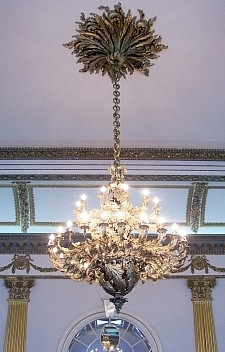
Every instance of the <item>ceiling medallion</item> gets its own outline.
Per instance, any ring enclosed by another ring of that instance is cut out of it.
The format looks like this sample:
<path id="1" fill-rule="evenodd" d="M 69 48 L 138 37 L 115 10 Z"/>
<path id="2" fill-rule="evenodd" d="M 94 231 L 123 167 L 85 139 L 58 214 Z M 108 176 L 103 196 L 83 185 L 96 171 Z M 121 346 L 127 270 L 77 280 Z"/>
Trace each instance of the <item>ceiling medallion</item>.
<path id="1" fill-rule="evenodd" d="M 146 20 L 143 11 L 139 10 L 140 19 L 133 18 L 129 10 L 126 16 L 118 3 L 112 11 L 107 7 L 100 7 L 103 12 L 102 16 L 94 14 L 87 18 L 82 13 L 77 36 L 76 34 L 74 40 L 64 46 L 74 51 L 71 52 L 78 57 L 78 63 L 83 63 L 84 67 L 81 72 L 97 72 L 107 73 L 111 79 L 113 86 L 113 124 L 114 146 L 114 164 L 109 167 L 111 179 L 108 185 L 102 187 L 99 196 L 100 208 L 88 211 L 87 196 L 83 195 L 75 208 L 76 221 L 75 225 L 83 234 L 84 241 L 77 242 L 75 232 L 72 228 L 73 224 L 69 222 L 65 232 L 60 228 L 57 235 L 51 235 L 48 247 L 48 252 L 53 266 L 74 280 L 100 284 L 109 295 L 114 296 L 109 300 L 114 303 L 118 314 L 122 306 L 127 300 L 124 296 L 128 294 L 140 280 L 143 284 L 148 278 L 154 281 L 160 278 L 165 278 L 179 269 L 184 263 L 187 253 L 187 245 L 186 238 L 178 234 L 176 227 L 172 235 L 168 236 L 159 215 L 161 209 L 158 199 L 154 199 L 152 209 L 149 209 L 150 200 L 147 189 L 143 195 L 141 206 L 133 206 L 129 199 L 130 195 L 128 187 L 124 181 L 124 175 L 126 171 L 120 164 L 120 113 L 120 91 L 119 80 L 128 73 L 132 74 L 135 70 L 148 76 L 149 67 L 153 65 L 152 60 L 158 57 L 157 53 L 167 47 L 161 43 L 161 37 L 155 34 L 153 27 L 156 18 Z"/>

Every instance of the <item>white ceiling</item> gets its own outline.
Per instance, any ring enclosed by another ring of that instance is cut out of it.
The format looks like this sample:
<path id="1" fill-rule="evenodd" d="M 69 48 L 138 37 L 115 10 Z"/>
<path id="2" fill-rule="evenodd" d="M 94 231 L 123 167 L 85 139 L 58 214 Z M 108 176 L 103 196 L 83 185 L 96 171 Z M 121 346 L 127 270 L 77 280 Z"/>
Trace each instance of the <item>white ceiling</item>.
<path id="1" fill-rule="evenodd" d="M 75 201 L 84 187 L 90 188 L 95 194 L 100 184 L 107 182 L 109 160 L 95 160 L 44 158 L 26 160 L 26 156 L 19 160 L 9 157 L 1 157 L 4 147 L 65 147 L 85 147 L 106 148 L 113 146 L 112 123 L 112 89 L 110 79 L 105 76 L 80 73 L 81 65 L 76 64 L 76 58 L 60 44 L 71 41 L 77 27 L 74 22 L 79 20 L 81 11 L 87 16 L 92 12 L 100 14 L 99 5 L 107 5 L 112 8 L 116 1 L 86 0 L 1 0 L 0 5 L 0 46 L 1 50 L 0 71 L 0 176 L 0 232 L 21 232 L 21 199 L 25 205 L 25 220 L 31 221 L 28 232 L 49 232 L 58 223 L 71 217 Z M 136 73 L 121 81 L 121 146 L 128 148 L 185 148 L 224 149 L 221 159 L 194 158 L 167 160 L 135 159 L 125 161 L 133 188 L 147 187 L 153 190 L 158 189 L 169 222 L 175 219 L 186 227 L 188 232 L 192 232 L 190 220 L 194 198 L 195 181 L 208 182 L 203 195 L 202 215 L 199 233 L 223 234 L 225 229 L 224 211 L 225 171 L 225 0 L 130 0 L 121 3 L 125 13 L 130 8 L 133 15 L 138 15 L 137 9 L 143 9 L 147 19 L 156 16 L 155 31 L 163 38 L 162 43 L 168 45 L 168 50 L 163 50 L 150 71 L 150 76 L 146 77 Z M 27 182 L 24 196 L 15 186 L 14 182 Z M 139 196 L 136 191 L 137 201 L 139 205 Z"/>
<path id="2" fill-rule="evenodd" d="M 0 73 L 0 112 L 0 146 L 35 146 L 112 147 L 112 91 L 111 82 L 108 77 L 79 73 L 80 65 L 76 64 L 76 58 L 60 44 L 70 41 L 76 32 L 75 20 L 79 20 L 80 13 L 84 12 L 87 16 L 92 12 L 102 13 L 97 7 L 103 3 L 99 0 L 38 0 L 9 1 L 3 0 L 0 4 L 0 36 L 1 50 Z M 121 82 L 121 144 L 125 147 L 158 147 L 225 148 L 225 58 L 225 2 L 221 0 L 169 0 L 130 0 L 121 3 L 125 13 L 130 8 L 133 15 L 138 15 L 137 8 L 143 9 L 147 18 L 157 16 L 155 27 L 156 33 L 162 35 L 163 41 L 169 48 L 161 52 L 160 57 L 150 71 L 150 76 L 146 77 L 136 73 Z M 107 0 L 104 4 L 113 8 L 115 1 Z"/>

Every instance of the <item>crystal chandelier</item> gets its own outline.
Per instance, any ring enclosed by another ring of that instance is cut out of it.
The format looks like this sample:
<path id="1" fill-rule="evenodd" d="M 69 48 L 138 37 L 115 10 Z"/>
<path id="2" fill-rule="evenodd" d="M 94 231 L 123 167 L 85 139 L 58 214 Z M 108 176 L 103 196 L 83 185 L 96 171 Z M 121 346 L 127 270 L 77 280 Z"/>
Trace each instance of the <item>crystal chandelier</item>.
<path id="1" fill-rule="evenodd" d="M 113 124 L 114 146 L 114 163 L 109 167 L 111 178 L 108 185 L 102 187 L 99 196 L 100 208 L 88 211 L 86 196 L 82 195 L 81 200 L 77 202 L 75 211 L 76 217 L 75 225 L 83 234 L 83 241 L 77 242 L 76 235 L 72 228 L 73 224 L 69 222 L 66 231 L 60 230 L 57 235 L 51 235 L 48 246 L 48 252 L 53 266 L 74 280 L 100 284 L 109 295 L 114 296 L 109 300 L 114 303 L 117 314 L 127 299 L 123 297 L 132 290 L 139 280 L 143 283 L 148 279 L 155 281 L 160 278 L 165 278 L 179 269 L 184 263 L 187 253 L 187 243 L 185 237 L 179 235 L 176 228 L 169 237 L 159 217 L 161 208 L 156 198 L 150 211 L 149 206 L 151 202 L 147 191 L 144 192 L 141 206 L 133 206 L 129 199 L 128 187 L 124 181 L 125 168 L 120 164 L 120 91 L 119 80 L 128 73 L 132 74 L 135 70 L 146 75 L 149 75 L 149 67 L 153 65 L 152 60 L 158 57 L 157 53 L 166 48 L 161 42 L 161 37 L 155 34 L 153 27 L 156 17 L 145 21 L 145 16 L 142 10 L 138 10 L 141 18 L 132 17 L 130 11 L 125 15 L 119 2 L 112 11 L 107 7 L 99 7 L 103 11 L 103 15 L 92 14 L 86 19 L 83 13 L 80 19 L 78 33 L 73 41 L 63 46 L 72 50 L 78 58 L 78 62 L 84 65 L 82 72 L 108 73 L 113 85 Z"/>

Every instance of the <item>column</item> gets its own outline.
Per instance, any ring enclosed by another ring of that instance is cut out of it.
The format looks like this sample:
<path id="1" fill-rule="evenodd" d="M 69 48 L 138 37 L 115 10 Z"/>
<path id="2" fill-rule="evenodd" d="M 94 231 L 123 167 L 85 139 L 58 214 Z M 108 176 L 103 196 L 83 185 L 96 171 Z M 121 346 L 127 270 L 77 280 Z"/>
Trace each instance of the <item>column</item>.
<path id="1" fill-rule="evenodd" d="M 215 331 L 213 315 L 212 304 L 211 289 L 215 286 L 216 282 L 215 277 L 211 276 L 196 276 L 187 278 L 187 283 L 192 292 L 192 297 L 194 317 L 195 338 L 196 352 L 217 352 L 217 348 Z"/>
<path id="2" fill-rule="evenodd" d="M 30 288 L 34 285 L 34 280 L 28 277 L 27 278 L 19 277 L 6 277 L 5 281 L 5 285 L 9 290 L 9 298 L 7 322 L 5 338 L 4 352 L 26 352 L 26 340 L 27 318 L 27 311 L 29 299 L 30 292 Z"/>

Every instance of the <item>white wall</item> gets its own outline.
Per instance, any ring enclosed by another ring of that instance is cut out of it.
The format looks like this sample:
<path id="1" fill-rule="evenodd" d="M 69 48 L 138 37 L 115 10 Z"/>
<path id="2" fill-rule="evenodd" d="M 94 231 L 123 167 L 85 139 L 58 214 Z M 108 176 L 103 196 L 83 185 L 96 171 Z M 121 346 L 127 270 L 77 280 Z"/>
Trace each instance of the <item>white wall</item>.
<path id="1" fill-rule="evenodd" d="M 72 280 L 52 280 L 38 279 L 34 288 L 32 288 L 31 299 L 29 304 L 28 323 L 27 352 L 56 352 L 57 346 L 63 333 L 70 324 L 81 316 L 95 310 L 103 310 L 102 298 L 109 298 L 99 286 L 73 282 Z M 194 351 L 194 336 L 192 310 L 191 293 L 186 284 L 186 280 L 174 280 L 160 281 L 155 284 L 148 282 L 144 285 L 138 285 L 130 295 L 128 295 L 129 302 L 124 305 L 123 313 L 127 312 L 133 316 L 137 316 L 142 318 L 150 324 L 156 332 L 163 346 L 164 352 L 187 352 Z"/>

